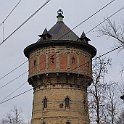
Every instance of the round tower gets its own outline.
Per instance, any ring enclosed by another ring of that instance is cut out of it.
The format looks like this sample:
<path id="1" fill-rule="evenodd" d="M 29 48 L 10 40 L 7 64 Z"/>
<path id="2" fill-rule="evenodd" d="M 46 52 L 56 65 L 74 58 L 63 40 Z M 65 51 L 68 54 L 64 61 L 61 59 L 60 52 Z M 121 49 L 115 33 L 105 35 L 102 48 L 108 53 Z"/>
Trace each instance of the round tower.
<path id="1" fill-rule="evenodd" d="M 64 16 L 63 15 L 63 11 L 59 9 L 57 19 L 57 23 L 48 31 L 45 29 L 37 42 L 26 47 L 24 51 L 25 56 L 29 59 L 29 75 L 28 80 L 29 84 L 33 87 L 34 91 L 33 102 L 32 119 L 31 123 L 34 124 L 89 124 L 88 108 L 87 97 L 87 87 L 91 84 L 92 80 L 92 59 L 96 54 L 96 49 L 87 42 L 91 39 L 86 37 L 85 33 L 82 33 L 81 37 L 79 37 L 68 27 L 67 27 L 63 21 Z"/>

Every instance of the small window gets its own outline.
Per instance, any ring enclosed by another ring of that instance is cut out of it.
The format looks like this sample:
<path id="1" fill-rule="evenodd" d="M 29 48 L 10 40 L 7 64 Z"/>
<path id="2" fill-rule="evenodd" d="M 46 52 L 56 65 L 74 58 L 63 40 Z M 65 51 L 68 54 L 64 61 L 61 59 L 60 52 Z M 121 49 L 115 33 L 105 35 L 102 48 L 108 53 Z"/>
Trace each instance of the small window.
<path id="1" fill-rule="evenodd" d="M 75 62 L 75 57 L 73 55 L 72 60 L 72 64 L 76 63 Z"/>
<path id="2" fill-rule="evenodd" d="M 54 62 L 54 56 L 53 54 L 50 58 L 50 63 L 53 64 Z"/>
<path id="3" fill-rule="evenodd" d="M 43 102 L 43 108 L 47 108 L 47 101 L 48 101 L 46 97 L 44 97 Z"/>
<path id="4" fill-rule="evenodd" d="M 67 124 L 71 124 L 68 120 L 66 123 Z"/>
<path id="5" fill-rule="evenodd" d="M 43 121 L 42 119 L 41 124 L 46 124 L 44 120 Z"/>
<path id="6" fill-rule="evenodd" d="M 36 66 L 36 60 L 34 60 L 34 66 Z"/>
<path id="7" fill-rule="evenodd" d="M 63 108 L 63 103 L 62 103 L 58 106 L 61 108 Z"/>
<path id="8" fill-rule="evenodd" d="M 70 108 L 70 100 L 68 96 L 65 98 L 65 108 Z"/>
<path id="9" fill-rule="evenodd" d="M 46 124 L 44 120 L 41 124 Z"/>

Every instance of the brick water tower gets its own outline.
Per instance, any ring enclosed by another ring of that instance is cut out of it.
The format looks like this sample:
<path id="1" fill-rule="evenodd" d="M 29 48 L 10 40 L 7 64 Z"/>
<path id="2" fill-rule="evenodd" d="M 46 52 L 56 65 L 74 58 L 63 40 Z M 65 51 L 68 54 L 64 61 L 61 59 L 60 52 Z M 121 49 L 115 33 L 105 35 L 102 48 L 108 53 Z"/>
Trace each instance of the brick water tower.
<path id="1" fill-rule="evenodd" d="M 28 80 L 29 84 L 33 87 L 34 91 L 33 102 L 32 117 L 31 124 L 89 124 L 88 104 L 87 99 L 87 87 L 91 84 L 92 80 L 92 59 L 96 54 L 96 49 L 87 42 L 91 39 L 86 37 L 85 33 L 82 33 L 81 37 L 78 37 L 71 29 L 67 27 L 63 21 L 64 16 L 62 10 L 58 10 L 57 23 L 48 31 L 45 29 L 37 42 L 26 47 L 24 51 L 25 56 L 29 59 L 29 75 Z"/>

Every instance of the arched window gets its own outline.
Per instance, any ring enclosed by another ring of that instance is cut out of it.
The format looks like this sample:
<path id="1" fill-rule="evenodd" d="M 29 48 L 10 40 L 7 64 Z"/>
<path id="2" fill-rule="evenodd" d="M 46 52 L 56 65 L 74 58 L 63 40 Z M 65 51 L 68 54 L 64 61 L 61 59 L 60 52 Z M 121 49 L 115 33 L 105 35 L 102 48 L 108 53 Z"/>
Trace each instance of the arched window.
<path id="1" fill-rule="evenodd" d="M 65 98 L 65 108 L 70 108 L 70 100 L 68 96 Z"/>
<path id="2" fill-rule="evenodd" d="M 75 62 L 75 57 L 73 55 L 72 60 L 72 64 L 76 63 Z"/>
<path id="3" fill-rule="evenodd" d="M 54 56 L 53 54 L 50 58 L 50 63 L 53 64 L 54 62 Z"/>
<path id="4" fill-rule="evenodd" d="M 43 108 L 47 108 L 47 101 L 48 101 L 46 97 L 46 95 L 43 100 Z"/>
<path id="5" fill-rule="evenodd" d="M 36 60 L 35 58 L 33 65 L 34 64 L 35 67 L 36 65 Z"/>
<path id="6" fill-rule="evenodd" d="M 46 124 L 44 120 L 42 123 L 42 124 Z"/>
<path id="7" fill-rule="evenodd" d="M 66 123 L 67 124 L 71 124 L 68 120 Z"/>

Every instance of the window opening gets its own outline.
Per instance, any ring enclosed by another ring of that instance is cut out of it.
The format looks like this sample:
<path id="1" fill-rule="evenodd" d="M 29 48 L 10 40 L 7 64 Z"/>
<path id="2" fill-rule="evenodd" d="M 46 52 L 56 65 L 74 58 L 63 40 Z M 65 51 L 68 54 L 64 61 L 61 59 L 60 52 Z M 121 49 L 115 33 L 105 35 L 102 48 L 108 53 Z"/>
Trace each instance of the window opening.
<path id="1" fill-rule="evenodd" d="M 72 124 L 69 122 L 69 121 L 65 123 L 67 124 Z"/>
<path id="2" fill-rule="evenodd" d="M 42 124 L 46 124 L 43 120 Z"/>
<path id="3" fill-rule="evenodd" d="M 70 100 L 68 96 L 65 98 L 65 107 L 70 108 Z"/>
<path id="4" fill-rule="evenodd" d="M 47 108 L 47 101 L 48 101 L 46 97 L 43 99 L 43 108 Z"/>
<path id="5" fill-rule="evenodd" d="M 34 66 L 36 66 L 36 60 L 34 60 Z"/>
<path id="6" fill-rule="evenodd" d="M 53 64 L 54 62 L 54 56 L 53 54 L 50 58 L 50 63 Z"/>
<path id="7" fill-rule="evenodd" d="M 73 55 L 72 60 L 72 64 L 76 63 L 75 62 L 75 57 Z"/>

